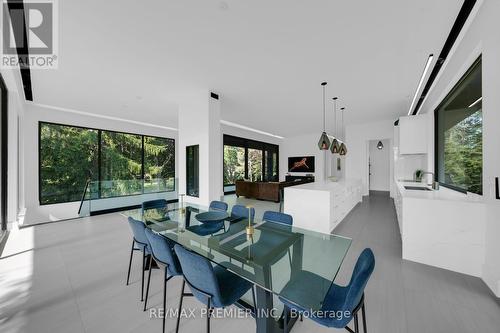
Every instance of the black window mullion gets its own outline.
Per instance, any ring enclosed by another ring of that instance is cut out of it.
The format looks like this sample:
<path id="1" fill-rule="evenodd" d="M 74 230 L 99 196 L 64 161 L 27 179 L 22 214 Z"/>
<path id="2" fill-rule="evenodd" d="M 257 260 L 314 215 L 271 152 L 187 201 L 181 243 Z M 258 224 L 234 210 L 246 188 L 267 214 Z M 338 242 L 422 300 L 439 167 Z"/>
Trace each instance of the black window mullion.
<path id="1" fill-rule="evenodd" d="M 141 152 L 142 150 L 141 157 L 141 174 L 142 190 L 143 195 L 144 193 L 144 188 L 145 164 L 144 166 L 145 160 L 145 138 L 143 134 L 142 139 L 142 145 Z"/>
<path id="2" fill-rule="evenodd" d="M 102 173 L 101 169 L 102 165 L 102 147 L 101 149 L 102 141 L 102 130 L 98 130 L 98 198 L 101 198 L 101 191 Z"/>
<path id="3" fill-rule="evenodd" d="M 245 147 L 245 179 L 249 179 L 248 174 L 249 169 L 248 166 L 248 147 Z"/>

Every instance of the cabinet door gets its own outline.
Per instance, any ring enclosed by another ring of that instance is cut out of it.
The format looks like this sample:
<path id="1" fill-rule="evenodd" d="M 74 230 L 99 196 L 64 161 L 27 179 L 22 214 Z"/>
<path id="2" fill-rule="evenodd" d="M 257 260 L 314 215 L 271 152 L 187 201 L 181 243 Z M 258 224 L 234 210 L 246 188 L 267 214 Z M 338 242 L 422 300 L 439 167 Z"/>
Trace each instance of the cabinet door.
<path id="1" fill-rule="evenodd" d="M 400 117 L 399 122 L 399 154 L 422 154 L 427 153 L 427 138 L 428 134 L 427 127 L 427 115 L 418 115 L 416 116 L 410 116 Z"/>

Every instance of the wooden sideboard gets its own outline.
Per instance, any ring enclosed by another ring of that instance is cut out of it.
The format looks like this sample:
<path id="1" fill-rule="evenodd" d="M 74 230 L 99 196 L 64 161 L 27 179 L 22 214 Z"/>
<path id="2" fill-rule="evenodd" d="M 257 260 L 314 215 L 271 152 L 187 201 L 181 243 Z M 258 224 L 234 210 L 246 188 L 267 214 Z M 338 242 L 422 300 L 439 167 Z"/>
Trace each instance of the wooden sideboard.
<path id="1" fill-rule="evenodd" d="M 280 201 L 280 192 L 285 187 L 308 183 L 314 182 L 314 177 L 303 177 L 303 178 L 292 180 L 294 181 L 274 182 L 261 182 L 239 181 L 235 181 L 236 189 L 236 195 L 254 199 L 271 201 L 278 202 Z"/>

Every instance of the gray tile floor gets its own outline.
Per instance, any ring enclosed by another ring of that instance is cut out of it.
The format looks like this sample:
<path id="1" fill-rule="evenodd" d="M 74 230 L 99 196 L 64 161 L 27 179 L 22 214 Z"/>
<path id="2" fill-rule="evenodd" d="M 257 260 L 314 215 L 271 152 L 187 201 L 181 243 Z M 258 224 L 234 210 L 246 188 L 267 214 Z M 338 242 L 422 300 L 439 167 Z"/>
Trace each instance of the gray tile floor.
<path id="1" fill-rule="evenodd" d="M 68 333 L 87 332 L 161 332 L 161 320 L 149 317 L 148 312 L 142 312 L 140 298 L 140 259 L 134 262 L 130 286 L 125 286 L 128 253 L 131 239 L 128 227 L 120 214 L 102 216 L 31 227 L 12 233 L 0 261 L 0 332 Z M 480 279 L 401 260 L 401 243 L 391 199 L 381 196 L 371 196 L 364 199 L 337 229 L 336 233 L 354 238 L 353 244 L 337 280 L 338 283 L 346 283 L 358 254 L 366 247 L 371 247 L 376 255 L 376 268 L 366 290 L 368 328 L 371 333 L 384 332 L 432 333 L 441 332 L 500 332 L 500 307 Z M 213 320 L 212 332 L 255 332 L 255 325 L 253 319 L 236 319 L 223 318 Z M 157 308 L 161 307 L 161 274 L 154 270 L 150 306 Z M 180 332 L 204 332 L 204 321 L 200 319 L 184 319 Z M 180 279 L 175 278 L 168 283 L 168 306 L 177 307 Z M 310 321 L 296 323 L 293 332 L 329 332 L 336 331 L 323 328 Z M 253 203 L 259 216 L 266 209 L 276 209 L 276 204 L 258 201 L 248 201 L 230 196 L 225 199 L 230 202 Z M 168 331 L 175 330 L 175 318 L 167 318 Z M 185 307 L 199 307 L 198 302 L 188 298 Z"/>

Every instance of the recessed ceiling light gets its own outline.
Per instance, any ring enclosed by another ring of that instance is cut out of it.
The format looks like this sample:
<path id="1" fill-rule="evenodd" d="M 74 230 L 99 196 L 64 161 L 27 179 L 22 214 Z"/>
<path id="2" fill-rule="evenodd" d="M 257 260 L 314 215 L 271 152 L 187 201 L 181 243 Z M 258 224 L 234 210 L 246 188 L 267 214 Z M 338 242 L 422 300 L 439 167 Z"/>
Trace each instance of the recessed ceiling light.
<path id="1" fill-rule="evenodd" d="M 479 98 L 471 104 L 467 107 L 470 108 L 474 106 L 480 102 L 482 101 L 482 97 Z"/>

